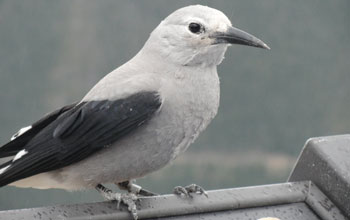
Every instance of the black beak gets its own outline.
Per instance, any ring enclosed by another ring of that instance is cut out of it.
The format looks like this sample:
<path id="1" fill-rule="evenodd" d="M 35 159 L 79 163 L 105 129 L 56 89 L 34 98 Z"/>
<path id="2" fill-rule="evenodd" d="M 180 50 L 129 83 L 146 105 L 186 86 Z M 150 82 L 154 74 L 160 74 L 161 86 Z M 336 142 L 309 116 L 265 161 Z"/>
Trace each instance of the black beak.
<path id="1" fill-rule="evenodd" d="M 228 43 L 231 44 L 238 44 L 256 47 L 270 50 L 270 47 L 262 41 L 256 37 L 237 28 L 231 27 L 225 32 L 218 32 L 214 34 L 210 37 L 215 39 L 214 44 Z"/>

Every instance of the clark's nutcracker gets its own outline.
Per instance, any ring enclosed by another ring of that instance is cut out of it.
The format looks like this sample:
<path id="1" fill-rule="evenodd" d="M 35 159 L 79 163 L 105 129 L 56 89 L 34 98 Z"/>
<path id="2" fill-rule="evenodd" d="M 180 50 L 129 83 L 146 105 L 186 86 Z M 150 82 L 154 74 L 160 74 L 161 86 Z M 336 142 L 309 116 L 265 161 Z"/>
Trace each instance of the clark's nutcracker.
<path id="1" fill-rule="evenodd" d="M 78 190 L 88 188 L 97 188 L 107 199 L 115 199 L 126 204 L 136 219 L 135 194 L 152 195 L 147 191 L 142 189 L 131 181 L 163 167 L 187 149 L 188 147 L 208 125 L 218 111 L 220 90 L 217 66 L 223 60 L 225 51 L 230 44 L 238 44 L 270 49 L 267 45 L 257 38 L 232 26 L 230 21 L 221 11 L 201 5 L 196 5 L 178 9 L 161 22 L 151 34 L 144 46 L 135 57 L 100 80 L 86 95 L 80 102 L 65 106 L 47 115 L 30 126 L 23 128 L 12 137 L 11 141 L 0 148 L 0 157 L 14 156 L 10 160 L 0 166 L 0 186 L 10 185 L 43 189 L 58 188 L 69 190 Z M 115 194 L 100 184 L 115 183 L 130 192 L 126 194 Z M 192 192 L 204 192 L 196 184 L 185 188 L 177 187 L 175 192 L 188 195 Z"/>

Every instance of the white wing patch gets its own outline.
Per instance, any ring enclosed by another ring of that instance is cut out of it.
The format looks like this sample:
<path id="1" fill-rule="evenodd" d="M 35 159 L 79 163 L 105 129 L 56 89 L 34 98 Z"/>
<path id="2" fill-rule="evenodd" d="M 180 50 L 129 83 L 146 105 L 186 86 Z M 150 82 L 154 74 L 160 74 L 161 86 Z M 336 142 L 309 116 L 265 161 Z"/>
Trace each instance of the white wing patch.
<path id="1" fill-rule="evenodd" d="M 26 127 L 21 128 L 17 133 L 16 133 L 11 137 L 11 141 L 15 139 L 32 128 L 32 126 L 28 126 Z"/>
<path id="2" fill-rule="evenodd" d="M 13 162 L 14 162 L 22 157 L 28 153 L 28 150 L 27 152 L 24 148 L 23 150 L 19 151 L 15 156 L 12 161 Z"/>
<path id="3" fill-rule="evenodd" d="M 27 152 L 24 148 L 23 150 L 19 151 L 15 156 L 12 161 L 13 162 L 19 159 L 28 153 L 28 150 Z M 8 165 L 6 166 L 1 169 L 0 170 L 0 175 L 6 171 L 11 165 Z"/>
<path id="4" fill-rule="evenodd" d="M 4 173 L 10 166 L 11 165 L 8 165 L 4 167 L 5 168 L 0 169 L 0 174 Z"/>

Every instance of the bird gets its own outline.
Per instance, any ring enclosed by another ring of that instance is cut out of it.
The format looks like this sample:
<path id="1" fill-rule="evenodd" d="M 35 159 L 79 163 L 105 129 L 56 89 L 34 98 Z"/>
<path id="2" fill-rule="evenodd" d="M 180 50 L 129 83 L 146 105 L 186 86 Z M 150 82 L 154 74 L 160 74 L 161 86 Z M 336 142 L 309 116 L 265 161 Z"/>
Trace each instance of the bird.
<path id="1" fill-rule="evenodd" d="M 225 52 L 230 45 L 237 44 L 266 49 L 270 49 L 265 43 L 256 37 L 235 27 L 223 12 L 207 6 L 199 5 L 191 5 L 176 10 L 164 19 L 151 33 L 141 50 L 127 62 L 106 75 L 78 102 L 64 106 L 46 115 L 31 125 L 21 129 L 4 145 L 0 149 L 0 158 L 11 158 L 0 166 L 0 187 L 9 185 L 42 189 L 56 188 L 70 191 L 91 188 L 96 188 L 105 198 L 118 201 L 126 204 L 134 219 L 137 219 L 135 200 L 141 195 L 154 195 L 153 193 L 135 184 L 134 180 L 164 167 L 185 151 L 206 128 L 218 112 L 220 93 L 220 85 L 217 67 L 223 60 Z M 174 190 L 177 194 L 206 193 L 200 186 L 194 184 L 187 187 L 178 187 Z M 114 193 L 102 184 L 114 183 L 129 193 Z"/>

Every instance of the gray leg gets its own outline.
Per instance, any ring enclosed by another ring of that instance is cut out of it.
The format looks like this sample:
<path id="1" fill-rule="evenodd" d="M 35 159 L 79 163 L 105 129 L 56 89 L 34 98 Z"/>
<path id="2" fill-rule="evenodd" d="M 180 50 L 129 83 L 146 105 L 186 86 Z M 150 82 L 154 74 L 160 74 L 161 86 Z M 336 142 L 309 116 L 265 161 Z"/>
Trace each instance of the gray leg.
<path id="1" fill-rule="evenodd" d="M 134 220 L 136 220 L 138 219 L 137 208 L 135 203 L 138 199 L 138 197 L 133 193 L 122 194 L 120 193 L 113 193 L 112 190 L 109 189 L 105 187 L 101 184 L 98 184 L 95 188 L 106 200 L 113 201 L 117 201 L 117 207 L 119 208 L 121 202 L 127 206 L 128 210 L 132 215 Z"/>
<path id="2" fill-rule="evenodd" d="M 122 190 L 126 190 L 131 193 L 133 193 L 137 195 L 146 196 L 155 196 L 159 194 L 157 194 L 152 192 L 142 188 L 142 187 L 136 184 L 135 185 L 135 180 L 128 180 L 130 181 L 125 181 L 120 183 L 116 183 L 117 186 Z"/>
<path id="3" fill-rule="evenodd" d="M 207 197 L 208 197 L 208 195 L 203 188 L 195 184 L 191 184 L 185 187 L 179 186 L 175 187 L 173 193 L 177 195 L 184 195 L 184 196 L 192 198 L 194 196 L 190 195 L 194 193 L 204 195 Z"/>

